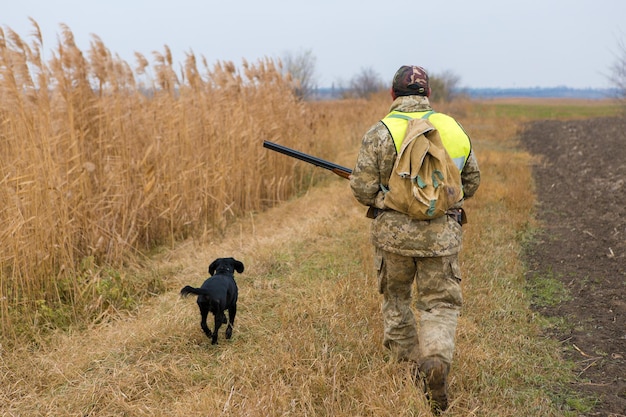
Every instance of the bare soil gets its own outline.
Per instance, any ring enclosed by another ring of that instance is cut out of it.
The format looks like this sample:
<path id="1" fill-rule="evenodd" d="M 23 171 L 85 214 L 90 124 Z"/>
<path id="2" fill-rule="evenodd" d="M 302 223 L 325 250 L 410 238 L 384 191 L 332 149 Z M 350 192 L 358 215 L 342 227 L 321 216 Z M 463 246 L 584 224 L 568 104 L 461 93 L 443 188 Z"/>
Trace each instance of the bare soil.
<path id="1" fill-rule="evenodd" d="M 626 417 L 626 118 L 598 118 L 565 122 L 550 120 L 534 122 L 525 127 L 520 139 L 523 147 L 539 158 L 533 169 L 538 198 L 537 217 L 542 223 L 542 230 L 528 249 L 529 285 L 547 277 L 560 281 L 566 290 L 567 297 L 554 305 L 537 303 L 536 307 L 543 315 L 562 320 L 548 332 L 561 342 L 564 357 L 574 363 L 577 381 L 573 388 L 583 396 L 599 399 L 595 407 L 584 416 Z"/>

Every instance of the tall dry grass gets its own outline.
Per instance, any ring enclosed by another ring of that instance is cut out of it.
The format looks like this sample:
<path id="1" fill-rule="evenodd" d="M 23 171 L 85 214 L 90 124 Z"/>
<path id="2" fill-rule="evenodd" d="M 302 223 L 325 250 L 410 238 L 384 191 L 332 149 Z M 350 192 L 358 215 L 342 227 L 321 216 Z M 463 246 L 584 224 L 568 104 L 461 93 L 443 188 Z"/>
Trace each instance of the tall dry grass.
<path id="1" fill-rule="evenodd" d="M 148 250 L 191 236 L 201 236 L 209 230 L 223 230 L 228 223 L 244 213 L 261 211 L 306 189 L 318 180 L 313 171 L 288 158 L 262 149 L 262 140 L 270 140 L 327 158 L 338 148 L 335 134 L 348 135 L 359 114 L 349 114 L 341 120 L 295 99 L 290 80 L 281 74 L 280 64 L 266 58 L 256 63 L 243 62 L 239 69 L 231 62 L 219 62 L 212 66 L 190 52 L 180 69 L 175 68 L 169 48 L 153 53 L 152 62 L 137 52 L 135 68 L 115 55 L 94 35 L 89 50 L 83 52 L 76 46 L 71 30 L 65 26 L 48 59 L 37 23 L 33 21 L 34 34 L 26 41 L 9 28 L 0 31 L 0 200 L 4 202 L 0 210 L 0 289 L 1 333 L 11 339 L 34 328 L 66 326 L 83 318 L 94 319 L 112 310 L 135 305 L 139 294 L 158 292 L 162 284 L 156 279 L 120 272 L 119 266 L 139 263 Z M 344 130 L 332 131 L 340 123 Z M 354 106 L 367 107 L 364 101 Z"/>

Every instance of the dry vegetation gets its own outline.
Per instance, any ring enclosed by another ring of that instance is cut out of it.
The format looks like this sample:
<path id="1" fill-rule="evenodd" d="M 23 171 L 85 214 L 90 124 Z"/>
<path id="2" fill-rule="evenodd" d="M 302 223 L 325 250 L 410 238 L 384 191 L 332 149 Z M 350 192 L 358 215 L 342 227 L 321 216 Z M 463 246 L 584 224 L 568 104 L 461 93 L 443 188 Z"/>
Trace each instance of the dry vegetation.
<path id="1" fill-rule="evenodd" d="M 144 276 L 139 272 L 121 272 L 120 265 L 137 263 L 147 250 L 191 236 L 198 237 L 213 229 L 221 230 L 236 216 L 265 209 L 298 193 L 314 182 L 308 173 L 294 169 L 294 161 L 266 151 L 259 145 L 265 138 L 326 157 L 336 140 L 331 134 L 345 135 L 358 115 L 341 120 L 344 130 L 327 130 L 340 121 L 311 110 L 292 96 L 290 84 L 269 59 L 253 64 L 244 62 L 241 71 L 228 62 L 199 70 L 194 55 L 189 55 L 179 75 L 175 72 L 169 50 L 154 54 L 154 65 L 138 53 L 136 70 L 113 56 L 95 36 L 87 54 L 76 48 L 71 31 L 66 27 L 48 62 L 43 61 L 43 42 L 37 30 L 30 44 L 9 29 L 0 34 L 0 198 L 3 202 L 0 212 L 0 289 L 2 334 L 12 338 L 29 331 L 31 326 L 64 327 L 80 318 L 94 319 L 112 310 L 132 306 L 140 294 L 159 292 L 162 286 L 159 277 Z"/>
<path id="2" fill-rule="evenodd" d="M 362 132 L 388 109 L 387 96 L 365 101 L 310 103 L 297 102 L 273 62 L 245 63 L 240 71 L 231 63 L 221 63 L 200 73 L 191 54 L 178 75 L 167 52 L 155 55 L 153 67 L 141 56 L 136 71 L 117 59 L 95 37 L 86 59 L 67 29 L 48 63 L 42 61 L 42 41 L 36 34 L 30 46 L 8 29 L 0 38 L 0 195 L 4 203 L 0 210 L 0 296 L 3 340 L 0 350 L 0 414 L 10 416 L 177 416 L 181 415 L 270 416 L 428 416 L 429 409 L 405 367 L 389 362 L 381 346 L 380 299 L 375 290 L 365 210 L 354 202 L 345 180 L 262 149 L 265 138 L 351 167 Z M 468 205 L 469 216 L 462 259 L 466 302 L 458 333 L 458 349 L 451 380 L 451 416 L 566 416 L 563 394 L 568 372 L 551 341 L 539 337 L 540 323 L 528 308 L 520 252 L 523 238 L 530 233 L 533 198 L 528 155 L 515 149 L 517 118 L 495 115 L 492 106 L 467 103 L 444 109 L 459 118 L 472 137 L 484 176 L 480 192 Z M 233 338 L 213 347 L 200 330 L 196 303 L 177 297 L 182 285 L 201 283 L 209 261 L 220 256 L 234 256 L 246 263 L 246 271 L 239 276 L 240 305 Z"/>

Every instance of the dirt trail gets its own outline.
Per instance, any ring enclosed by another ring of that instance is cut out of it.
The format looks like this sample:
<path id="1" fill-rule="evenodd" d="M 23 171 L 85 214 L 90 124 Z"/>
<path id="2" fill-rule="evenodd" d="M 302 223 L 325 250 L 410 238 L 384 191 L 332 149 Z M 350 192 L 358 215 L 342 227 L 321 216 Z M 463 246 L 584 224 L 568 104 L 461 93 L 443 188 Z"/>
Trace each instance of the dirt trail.
<path id="1" fill-rule="evenodd" d="M 568 325 L 559 327 L 553 336 L 561 340 L 565 357 L 575 362 L 579 381 L 576 388 L 583 393 L 598 396 L 601 402 L 587 416 L 607 416 L 614 417 L 626 415 L 626 118 L 603 118 L 578 121 L 543 121 L 530 124 L 522 134 L 521 143 L 532 153 L 542 157 L 533 170 L 538 196 L 538 217 L 543 223 L 545 229 L 529 253 L 530 269 L 528 278 L 547 276 L 560 280 L 572 298 L 553 306 L 540 308 L 541 313 L 548 316 L 565 318 Z"/>

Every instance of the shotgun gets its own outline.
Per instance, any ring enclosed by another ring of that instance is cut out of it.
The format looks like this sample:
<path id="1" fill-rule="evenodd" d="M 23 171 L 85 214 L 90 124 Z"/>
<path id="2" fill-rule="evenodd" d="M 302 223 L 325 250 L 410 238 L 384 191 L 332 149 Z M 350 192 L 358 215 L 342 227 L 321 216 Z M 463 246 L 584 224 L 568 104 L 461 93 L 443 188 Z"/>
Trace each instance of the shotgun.
<path id="1" fill-rule="evenodd" d="M 351 169 L 327 161 L 295 150 L 266 140 L 262 143 L 264 147 L 269 149 L 289 156 L 331 171 L 342 178 L 349 179 L 352 173 Z M 464 210 L 462 209 L 453 209 L 446 213 L 446 214 L 454 217 L 461 225 L 467 223 Z M 374 207 L 369 207 L 366 216 L 371 219 L 375 219 L 382 210 Z"/>
<path id="2" fill-rule="evenodd" d="M 351 169 L 338 165 L 316 157 L 292 149 L 269 141 L 264 141 L 263 146 L 269 149 L 289 156 L 331 171 L 342 178 L 349 179 L 352 172 Z"/>
<path id="3" fill-rule="evenodd" d="M 349 179 L 352 172 L 351 169 L 338 165 L 327 161 L 289 148 L 269 141 L 264 141 L 263 146 L 271 150 L 278 152 L 314 165 L 331 171 L 342 178 Z M 373 207 L 369 207 L 366 216 L 372 219 L 376 218 L 380 210 Z"/>

